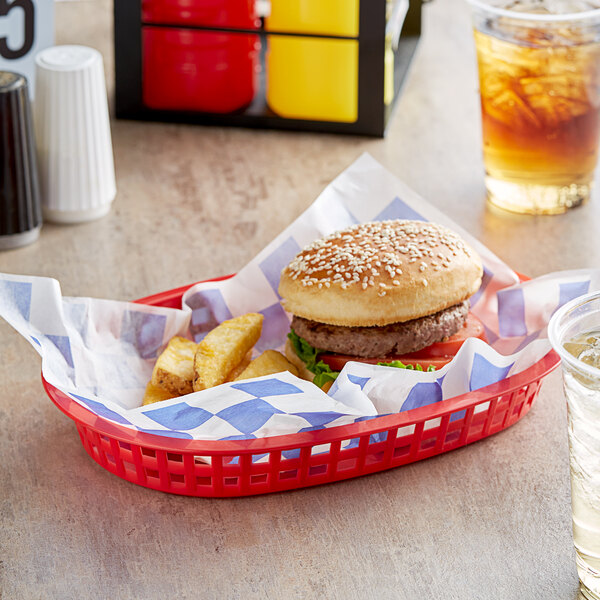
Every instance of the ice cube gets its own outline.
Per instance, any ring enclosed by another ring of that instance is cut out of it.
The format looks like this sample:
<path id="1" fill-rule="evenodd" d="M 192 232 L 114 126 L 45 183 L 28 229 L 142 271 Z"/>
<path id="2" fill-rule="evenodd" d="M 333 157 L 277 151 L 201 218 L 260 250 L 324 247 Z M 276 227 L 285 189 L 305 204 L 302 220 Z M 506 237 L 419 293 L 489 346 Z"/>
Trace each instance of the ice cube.
<path id="1" fill-rule="evenodd" d="M 482 75 L 480 82 L 480 90 L 482 97 L 492 100 L 500 95 L 506 88 L 511 87 L 511 79 L 495 73 L 487 73 Z"/>
<path id="2" fill-rule="evenodd" d="M 484 108 L 487 114 L 509 127 L 514 128 L 532 127 L 541 128 L 542 124 L 540 120 L 523 99 L 518 96 L 512 89 L 504 89 L 496 98 L 484 99 Z"/>
<path id="3" fill-rule="evenodd" d="M 517 79 L 533 74 L 539 71 L 539 57 L 540 49 L 525 47 L 516 43 L 494 38 L 490 38 L 490 51 L 492 69 L 497 69 L 507 76 Z"/>
<path id="4" fill-rule="evenodd" d="M 563 344 L 564 348 L 571 354 L 583 362 L 600 369 L 600 333 L 595 332 L 586 332 L 578 335 Z"/>
<path id="5" fill-rule="evenodd" d="M 480 73 L 484 74 L 493 73 L 503 77 L 518 78 L 524 77 L 531 74 L 538 65 L 535 57 L 531 57 L 531 49 L 520 46 L 511 41 L 507 41 L 493 35 L 485 35 L 475 30 L 475 36 L 478 53 L 478 58 L 480 65 Z"/>
<path id="6" fill-rule="evenodd" d="M 577 358 L 585 351 L 589 350 L 593 346 L 589 343 L 577 342 L 565 342 L 563 346 L 571 355 Z"/>
<path id="7" fill-rule="evenodd" d="M 580 361 L 586 364 L 596 368 L 600 368 L 600 347 L 594 344 L 581 352 L 578 357 Z"/>
<path id="8" fill-rule="evenodd" d="M 591 107 L 585 80 L 570 73 L 561 73 L 563 74 L 537 77 L 530 77 L 522 78 L 519 83 L 524 97 L 541 122 L 550 127 L 555 127 L 562 123 L 588 112 Z"/>
<path id="9" fill-rule="evenodd" d="M 553 75 L 534 77 L 524 77 L 519 81 L 523 94 L 528 98 L 534 95 L 547 95 L 549 98 L 555 96 L 580 101 L 587 101 L 587 96 L 586 87 L 582 79 L 569 73 L 563 73 L 558 75 Z"/>
<path id="10" fill-rule="evenodd" d="M 587 103 L 569 99 L 567 98 L 553 97 L 542 94 L 528 97 L 528 102 L 538 118 L 545 126 L 554 128 L 576 117 L 584 114 L 591 109 Z"/>

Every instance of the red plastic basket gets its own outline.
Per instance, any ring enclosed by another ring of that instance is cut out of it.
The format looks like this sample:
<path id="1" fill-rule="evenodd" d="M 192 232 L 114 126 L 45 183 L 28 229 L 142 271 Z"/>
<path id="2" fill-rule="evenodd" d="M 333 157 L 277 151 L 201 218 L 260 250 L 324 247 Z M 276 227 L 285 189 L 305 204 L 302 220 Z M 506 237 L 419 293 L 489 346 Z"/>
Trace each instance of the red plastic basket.
<path id="1" fill-rule="evenodd" d="M 230 497 L 254 495 L 318 485 L 382 471 L 434 456 L 477 441 L 513 425 L 530 410 L 538 394 L 543 378 L 560 364 L 559 356 L 552 351 L 527 370 L 489 386 L 433 405 L 357 423 L 315 431 L 248 440 L 226 441 L 190 441 L 139 432 L 116 424 L 94 414 L 42 379 L 47 393 L 58 408 L 75 421 L 83 446 L 92 459 L 115 475 L 142 486 L 175 494 L 204 497 Z M 193 284 L 138 300 L 142 303 L 180 308 L 182 294 Z M 283 453 L 295 450 L 296 458 L 286 458 Z M 357 442 L 346 448 L 349 440 Z"/>

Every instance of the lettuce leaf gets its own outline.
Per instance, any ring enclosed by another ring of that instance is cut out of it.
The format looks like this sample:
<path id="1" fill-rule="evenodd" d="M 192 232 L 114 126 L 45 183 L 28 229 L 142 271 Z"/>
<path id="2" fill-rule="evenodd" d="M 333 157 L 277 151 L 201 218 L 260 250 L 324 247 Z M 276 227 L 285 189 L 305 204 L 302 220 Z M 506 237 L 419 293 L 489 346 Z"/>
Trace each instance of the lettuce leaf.
<path id="1" fill-rule="evenodd" d="M 317 355 L 323 351 L 313 347 L 309 342 L 297 335 L 292 328 L 288 337 L 296 353 L 302 361 L 306 363 L 306 368 L 315 375 L 314 379 L 314 383 L 318 386 L 322 388 L 325 383 L 335 380 L 339 374 L 339 371 L 334 371 L 325 363 L 321 360 L 317 361 Z"/>
<path id="2" fill-rule="evenodd" d="M 406 365 L 398 360 L 387 362 L 378 362 L 377 365 L 384 366 L 388 366 L 398 368 L 411 370 L 424 371 L 423 367 L 419 364 L 414 365 Z M 431 372 L 436 370 L 435 366 L 429 365 L 426 372 Z"/>
<path id="3" fill-rule="evenodd" d="M 292 328 L 287 337 L 288 337 L 298 357 L 306 364 L 306 368 L 315 375 L 314 379 L 314 383 L 321 388 L 329 381 L 333 381 L 339 376 L 339 371 L 333 371 L 326 363 L 321 360 L 317 361 L 318 355 L 324 351 L 316 348 L 303 338 L 297 335 Z M 423 367 L 418 364 L 416 366 L 403 364 L 400 360 L 396 360 L 389 362 L 377 362 L 378 365 L 412 370 L 423 371 Z M 435 371 L 435 367 L 431 364 L 427 370 L 428 372 Z"/>

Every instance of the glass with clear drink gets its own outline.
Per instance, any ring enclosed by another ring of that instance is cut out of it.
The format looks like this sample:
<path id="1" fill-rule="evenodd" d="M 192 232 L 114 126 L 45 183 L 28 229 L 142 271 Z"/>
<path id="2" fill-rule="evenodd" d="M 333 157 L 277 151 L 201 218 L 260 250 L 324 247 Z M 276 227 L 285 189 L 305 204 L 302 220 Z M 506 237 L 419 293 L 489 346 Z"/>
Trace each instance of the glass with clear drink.
<path id="1" fill-rule="evenodd" d="M 549 324 L 548 333 L 551 344 L 561 357 L 564 387 L 567 404 L 571 481 L 573 535 L 576 553 L 576 564 L 581 586 L 581 594 L 590 600 L 600 600 L 600 291 L 576 299 L 561 307 L 553 316 Z"/>
<path id="2" fill-rule="evenodd" d="M 489 203 L 514 212 L 530 214 L 558 214 L 589 200 L 597 161 L 600 126 L 600 0 L 469 0 L 472 10 L 480 87 L 485 179 Z"/>

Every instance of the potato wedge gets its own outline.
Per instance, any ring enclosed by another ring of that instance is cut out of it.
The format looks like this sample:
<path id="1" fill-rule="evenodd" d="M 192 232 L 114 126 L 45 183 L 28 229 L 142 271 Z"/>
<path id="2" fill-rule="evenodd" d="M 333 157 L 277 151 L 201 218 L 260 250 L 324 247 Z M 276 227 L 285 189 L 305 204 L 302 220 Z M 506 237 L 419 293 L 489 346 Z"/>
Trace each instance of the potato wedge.
<path id="1" fill-rule="evenodd" d="M 154 385 L 151 381 L 147 384 L 142 403 L 142 407 L 143 406 L 170 399 L 174 397 L 178 397 L 178 394 L 173 394 L 160 386 Z"/>
<path id="2" fill-rule="evenodd" d="M 239 364 L 234 367 L 232 371 L 228 375 L 225 381 L 227 382 L 231 382 L 237 379 L 238 376 L 247 368 L 250 363 L 252 359 L 252 353 L 253 352 L 249 351 Z"/>
<path id="3" fill-rule="evenodd" d="M 241 361 L 258 340 L 262 330 L 263 315 L 258 313 L 250 313 L 225 321 L 208 333 L 204 339 L 199 343 L 194 360 L 194 378 L 193 387 L 194 391 L 200 391 L 220 384 L 226 381 L 228 375 Z"/>
<path id="4" fill-rule="evenodd" d="M 187 394 L 193 392 L 194 369 L 194 357 L 198 347 L 198 344 L 183 337 L 175 336 L 169 342 L 167 346 L 157 360 L 154 367 L 151 381 L 153 385 L 163 388 L 174 396 Z"/>
<path id="5" fill-rule="evenodd" d="M 249 379 L 271 374 L 288 371 L 297 376 L 299 376 L 298 370 L 293 364 L 289 362 L 283 354 L 275 350 L 266 350 L 249 364 L 247 368 L 243 370 L 236 380 Z"/>

